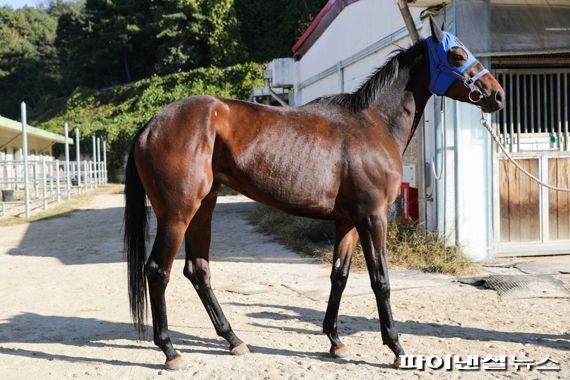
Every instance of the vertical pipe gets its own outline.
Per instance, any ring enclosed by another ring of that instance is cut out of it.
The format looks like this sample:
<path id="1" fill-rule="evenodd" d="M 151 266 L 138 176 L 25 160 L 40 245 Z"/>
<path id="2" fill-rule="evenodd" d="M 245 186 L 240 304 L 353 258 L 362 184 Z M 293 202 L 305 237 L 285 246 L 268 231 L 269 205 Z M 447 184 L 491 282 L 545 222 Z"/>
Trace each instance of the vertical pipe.
<path id="1" fill-rule="evenodd" d="M 60 169 L 59 171 L 60 165 L 59 160 L 56 160 L 56 195 L 57 203 L 60 204 L 61 202 L 61 195 L 60 176 Z"/>
<path id="2" fill-rule="evenodd" d="M 94 134 L 92 137 L 92 162 L 95 163 L 96 161 L 96 137 Z M 93 178 L 92 184 L 95 184 L 96 182 L 96 172 L 95 174 L 92 170 L 91 163 L 90 165 L 90 170 L 92 175 L 94 175 Z"/>
<path id="3" fill-rule="evenodd" d="M 104 182 L 105 184 L 108 183 L 107 160 L 107 151 L 106 142 L 104 139 L 103 144 L 103 154 L 104 178 Z"/>
<path id="4" fill-rule="evenodd" d="M 516 87 L 517 87 L 516 91 L 517 101 L 516 105 L 517 121 L 517 152 L 520 152 L 520 141 L 521 133 L 520 135 L 521 126 L 520 117 L 521 99 L 521 95 L 522 91 L 520 89 L 520 74 L 516 74 Z"/>
<path id="5" fill-rule="evenodd" d="M 71 199 L 71 188 L 70 167 L 70 163 L 69 140 L 69 135 L 68 124 L 64 122 L 65 142 L 65 160 L 66 160 L 65 164 L 66 180 L 66 184 L 67 200 Z"/>
<path id="6" fill-rule="evenodd" d="M 47 191 L 47 176 L 46 159 L 45 155 L 42 155 L 42 184 L 43 204 L 43 208 L 46 209 L 48 208 Z"/>
<path id="7" fill-rule="evenodd" d="M 557 75 L 557 103 L 557 129 L 558 147 L 561 152 L 563 150 L 562 137 L 562 131 L 561 110 L 561 97 L 560 95 L 561 75 L 559 72 Z"/>
<path id="8" fill-rule="evenodd" d="M 81 166 L 80 145 L 80 133 L 78 128 L 76 128 L 75 131 L 76 156 L 77 168 L 76 174 L 77 176 L 77 180 L 78 192 L 82 191 L 81 190 Z"/>
<path id="9" fill-rule="evenodd" d="M 548 126 L 548 101 L 547 96 L 548 98 L 548 78 L 545 73 L 544 75 L 544 87 L 542 93 L 543 94 L 542 101 L 542 106 L 543 110 L 542 115 L 542 120 L 544 124 L 544 129 L 546 133 L 550 133 L 550 129 Z"/>
<path id="10" fill-rule="evenodd" d="M 501 138 L 503 146 L 506 146 L 507 144 L 508 125 L 507 124 L 507 111 L 506 107 L 501 111 L 502 113 L 502 129 Z M 503 75 L 503 85 L 506 89 L 507 85 L 507 76 L 504 72 Z"/>
<path id="11" fill-rule="evenodd" d="M 97 173 L 98 184 L 102 184 L 102 179 L 101 160 L 101 149 L 100 151 L 101 146 L 100 142 L 101 142 L 100 138 L 97 138 L 96 143 L 97 141 L 97 158 L 96 169 L 95 169 Z"/>
<path id="12" fill-rule="evenodd" d="M 550 125 L 550 130 L 552 131 L 552 135 L 556 135 L 555 125 L 555 121 L 554 100 L 554 74 L 549 74 L 550 80 L 550 116 L 551 120 Z"/>
<path id="13" fill-rule="evenodd" d="M 537 113 L 536 122 L 536 126 L 535 133 L 542 133 L 542 115 L 541 96 L 542 92 L 541 81 L 542 75 L 537 75 L 536 77 L 537 81 L 536 92 Z"/>
<path id="14" fill-rule="evenodd" d="M 523 131 L 525 134 L 528 133 L 528 117 L 527 96 L 527 76 L 524 74 L 522 74 L 523 82 L 522 89 L 523 87 L 523 113 L 524 127 L 524 131 Z"/>
<path id="15" fill-rule="evenodd" d="M 30 202 L 29 179 L 28 156 L 28 149 L 27 126 L 27 116 L 26 105 L 23 101 L 21 104 L 22 136 L 23 155 L 24 163 L 24 182 L 25 204 L 25 212 L 26 218 L 30 218 Z"/>
<path id="16" fill-rule="evenodd" d="M 535 81 L 536 76 L 531 74 L 530 77 L 530 127 L 530 133 L 535 133 L 534 124 L 534 108 L 535 110 L 534 103 L 534 79 Z"/>
<path id="17" fill-rule="evenodd" d="M 565 114 L 564 121 L 564 138 L 566 141 L 566 150 L 570 150 L 570 141 L 568 141 L 568 119 L 570 118 L 568 114 L 568 73 L 564 73 L 564 116 Z"/>
<path id="18" fill-rule="evenodd" d="M 514 137 L 514 128 L 513 101 L 513 97 L 509 95 L 509 136 L 510 134 L 509 151 L 513 153 Z M 512 78 L 513 74 L 511 74 L 507 77 L 509 77 L 509 91 L 512 92 L 513 90 L 513 82 Z"/>

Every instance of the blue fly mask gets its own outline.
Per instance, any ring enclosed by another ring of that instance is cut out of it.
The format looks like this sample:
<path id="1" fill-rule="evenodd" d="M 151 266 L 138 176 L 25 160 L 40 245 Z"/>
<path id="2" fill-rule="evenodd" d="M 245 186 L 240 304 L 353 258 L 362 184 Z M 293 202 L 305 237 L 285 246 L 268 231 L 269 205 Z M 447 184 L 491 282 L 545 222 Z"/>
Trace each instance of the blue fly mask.
<path id="1" fill-rule="evenodd" d="M 442 31 L 443 37 L 439 44 L 433 36 L 429 36 L 426 40 L 428 51 L 430 67 L 430 83 L 429 87 L 431 92 L 437 95 L 444 95 L 455 80 L 461 81 L 469 90 L 469 98 L 473 103 L 477 103 L 483 98 L 483 94 L 475 85 L 476 81 L 489 72 L 486 68 L 485 68 L 469 79 L 463 74 L 478 62 L 471 52 L 459 41 L 459 39 L 450 33 Z M 459 47 L 464 50 L 467 55 L 467 61 L 461 66 L 457 67 L 453 66 L 448 62 L 447 55 L 448 51 L 455 47 Z"/>

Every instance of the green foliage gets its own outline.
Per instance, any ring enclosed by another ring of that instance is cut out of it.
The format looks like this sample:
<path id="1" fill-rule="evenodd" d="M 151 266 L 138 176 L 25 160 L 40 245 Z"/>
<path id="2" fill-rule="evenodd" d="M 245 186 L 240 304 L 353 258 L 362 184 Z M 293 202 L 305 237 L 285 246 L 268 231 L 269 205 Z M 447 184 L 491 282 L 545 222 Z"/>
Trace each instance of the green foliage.
<path id="1" fill-rule="evenodd" d="M 56 21 L 42 10 L 27 7 L 19 10 L 14 10 L 8 7 L 0 7 L 0 100 L 0 114 L 14 116 L 19 110 L 19 102 L 23 99 L 27 99 L 29 104 L 35 104 L 55 89 L 58 78 L 58 68 L 56 51 L 54 45 L 56 26 Z"/>
<path id="2" fill-rule="evenodd" d="M 240 34 L 240 22 L 237 17 L 234 4 L 235 0 L 201 0 L 201 5 L 205 19 L 204 30 L 203 30 L 205 41 L 209 49 L 209 57 L 211 64 L 223 67 L 246 61 L 248 55 L 243 46 Z"/>
<path id="3" fill-rule="evenodd" d="M 403 226 L 392 220 L 389 224 L 386 244 L 389 264 L 393 266 L 419 270 L 426 272 L 435 272 L 453 274 L 460 274 L 472 271 L 476 268 L 475 264 L 464 255 L 460 247 L 447 246 L 443 237 L 434 232 L 425 234 L 418 231 L 415 227 Z M 277 210 L 260 205 L 251 213 L 249 218 L 259 231 L 272 236 L 278 241 L 297 251 L 321 258 L 324 262 L 332 262 L 332 253 L 335 236 L 335 229 L 334 222 L 330 221 L 310 219 L 292 216 Z M 366 265 L 360 244 L 356 248 L 353 258 L 352 267 L 358 270 L 364 270 Z"/>
<path id="4" fill-rule="evenodd" d="M 287 57 L 292 55 L 291 48 L 306 28 L 327 2 L 326 0 L 235 0 L 235 9 L 237 17 L 240 21 L 240 27 L 241 39 L 244 43 L 250 59 L 257 62 L 264 62 L 276 57 Z"/>
<path id="5" fill-rule="evenodd" d="M 107 141 L 109 152 L 109 169 L 111 177 L 123 168 L 125 155 L 135 132 L 147 122 L 155 113 L 168 104 L 189 96 L 206 94 L 215 96 L 248 99 L 252 89 L 263 85 L 262 76 L 263 67 L 252 62 L 223 69 L 215 68 L 200 68 L 187 72 L 178 73 L 163 77 L 153 76 L 130 85 L 117 87 L 102 91 L 93 90 L 86 87 L 79 87 L 66 99 L 59 104 L 57 108 L 53 108 L 54 102 L 47 102 L 41 107 L 34 109 L 31 115 L 32 120 L 37 126 L 60 134 L 66 121 L 72 129 L 79 127 L 82 139 L 81 148 L 83 152 L 91 152 L 91 135 L 97 135 Z"/>
<path id="6" fill-rule="evenodd" d="M 200 7 L 196 0 L 167 0 L 152 2 L 150 11 L 155 19 L 153 26 L 157 45 L 156 68 L 159 74 L 165 74 L 185 70 L 205 64 L 205 43 L 201 39 L 205 18 L 200 12 Z"/>

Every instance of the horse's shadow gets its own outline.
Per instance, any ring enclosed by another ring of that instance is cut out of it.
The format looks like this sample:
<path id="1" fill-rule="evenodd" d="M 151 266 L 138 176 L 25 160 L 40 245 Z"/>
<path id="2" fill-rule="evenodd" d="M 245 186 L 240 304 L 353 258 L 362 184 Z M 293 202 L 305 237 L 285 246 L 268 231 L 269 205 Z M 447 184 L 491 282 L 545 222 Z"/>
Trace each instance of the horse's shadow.
<path id="1" fill-rule="evenodd" d="M 136 361 L 137 354 L 131 356 L 136 360 L 130 361 L 108 358 L 108 348 L 117 348 L 137 350 L 149 350 L 149 344 L 137 343 L 131 323 L 108 321 L 92 318 L 48 316 L 31 313 L 24 313 L 13 317 L 0 324 L 0 354 L 73 362 L 92 362 L 118 366 L 129 366 L 136 365 L 157 369 L 163 366 Z M 398 330 L 404 334 L 442 338 L 455 338 L 478 341 L 495 341 L 536 345 L 561 350 L 570 350 L 570 334 L 556 334 L 498 331 L 472 327 L 456 326 L 445 324 L 406 321 L 395 323 Z M 294 333 L 315 335 L 320 333 L 320 324 L 324 315 L 322 311 L 311 308 L 266 304 L 232 303 L 241 309 L 250 319 L 250 325 L 256 326 L 260 331 L 277 329 Z M 179 350 L 184 353 L 198 353 L 210 355 L 228 355 L 227 343 L 223 339 L 198 337 L 175 329 L 171 329 L 172 339 Z M 28 348 L 7 348 L 2 343 L 41 343 L 102 348 L 101 353 L 93 357 L 45 352 Z M 330 358 L 327 352 L 307 351 L 278 347 L 267 347 L 250 342 L 250 349 L 254 354 L 307 358 L 343 364 Z M 340 316 L 339 332 L 343 335 L 349 335 L 364 331 L 379 332 L 379 320 L 358 316 Z M 316 329 L 307 329 L 289 326 L 288 319 L 295 319 L 315 325 Z M 353 363 L 369 365 L 382 368 L 391 368 L 388 364 L 373 363 L 352 360 Z M 273 326 L 263 322 L 269 320 L 279 321 L 279 326 Z M 251 307 L 264 308 L 262 312 L 247 312 Z M 132 343 L 118 343 L 118 339 L 132 339 Z M 288 311 L 288 316 L 284 317 L 282 311 Z"/>
<path id="2" fill-rule="evenodd" d="M 514 332 L 493 330 L 437 323 L 429 323 L 413 321 L 396 322 L 396 328 L 399 333 L 417 336 L 427 336 L 439 338 L 459 338 L 464 340 L 485 341 L 493 341 L 536 345 L 556 349 L 570 351 L 570 333 L 560 334 L 536 333 L 516 331 Z M 293 319 L 313 323 L 317 328 L 321 329 L 321 323 L 324 317 L 324 312 L 310 308 L 284 305 L 231 303 L 232 305 L 246 307 L 263 307 L 264 311 L 247 313 L 247 316 L 255 320 L 279 320 L 283 322 L 278 326 L 271 325 L 258 322 L 249 322 L 255 326 L 265 329 L 277 329 L 302 334 L 315 334 L 315 330 L 287 326 L 286 319 Z M 360 316 L 347 316 L 339 315 L 339 335 L 350 335 L 365 331 L 379 332 L 380 328 L 378 319 L 372 319 Z M 279 313 L 278 311 L 288 311 L 288 314 Z"/>

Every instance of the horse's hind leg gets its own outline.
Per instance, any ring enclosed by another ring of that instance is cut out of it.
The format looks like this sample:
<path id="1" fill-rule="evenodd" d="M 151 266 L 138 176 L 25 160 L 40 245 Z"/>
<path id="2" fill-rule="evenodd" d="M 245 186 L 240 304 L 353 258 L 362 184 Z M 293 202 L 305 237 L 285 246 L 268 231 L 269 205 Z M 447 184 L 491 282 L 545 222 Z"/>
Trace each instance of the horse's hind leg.
<path id="1" fill-rule="evenodd" d="M 184 270 L 184 275 L 191 281 L 199 296 L 215 328 L 217 335 L 226 339 L 230 345 L 230 353 L 237 355 L 241 355 L 249 352 L 246 344 L 236 336 L 225 316 L 215 296 L 210 283 L 209 252 L 211 237 L 211 226 L 212 216 L 220 186 L 215 184 L 208 196 L 204 198 L 200 207 L 189 226 L 185 235 L 186 260 Z"/>
<path id="2" fill-rule="evenodd" d="M 333 358 L 344 358 L 350 356 L 348 349 L 341 341 L 338 335 L 337 328 L 337 318 L 342 294 L 348 278 L 352 254 L 358 238 L 355 228 L 350 224 L 337 222 L 336 233 L 336 238 L 333 257 L 333 264 L 331 274 L 331 290 L 326 313 L 323 324 L 323 330 L 331 342 L 331 346 L 330 353 Z"/>
<path id="3" fill-rule="evenodd" d="M 185 365 L 180 355 L 173 347 L 168 331 L 167 314 L 165 300 L 165 292 L 170 276 L 172 265 L 183 239 L 184 233 L 187 227 L 187 223 L 177 218 L 162 217 L 158 220 L 157 233 L 151 253 L 145 266 L 145 273 L 147 277 L 152 314 L 154 343 L 163 351 L 166 357 L 165 369 L 183 369 Z M 194 210 L 190 213 L 193 214 Z"/>

